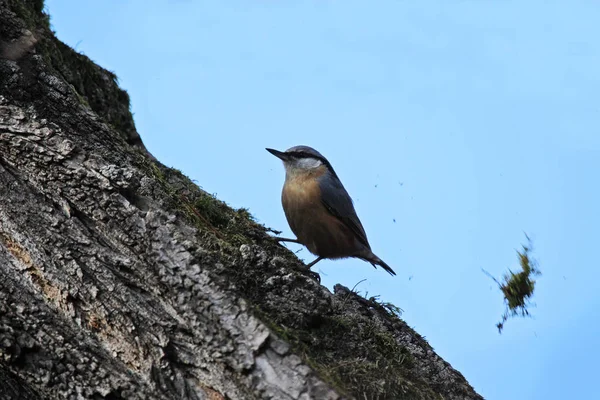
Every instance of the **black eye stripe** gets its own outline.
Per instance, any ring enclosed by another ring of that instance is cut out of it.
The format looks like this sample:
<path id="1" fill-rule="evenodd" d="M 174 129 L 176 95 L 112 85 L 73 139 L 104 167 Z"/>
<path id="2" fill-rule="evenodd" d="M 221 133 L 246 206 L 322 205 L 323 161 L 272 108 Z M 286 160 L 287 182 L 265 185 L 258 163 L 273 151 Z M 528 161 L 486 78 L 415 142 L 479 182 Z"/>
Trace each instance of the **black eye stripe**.
<path id="1" fill-rule="evenodd" d="M 295 152 L 288 152 L 287 154 L 291 155 L 292 157 L 299 158 L 312 158 L 317 159 L 325 163 L 327 163 L 327 162 L 324 158 L 305 152 L 293 151 Z"/>

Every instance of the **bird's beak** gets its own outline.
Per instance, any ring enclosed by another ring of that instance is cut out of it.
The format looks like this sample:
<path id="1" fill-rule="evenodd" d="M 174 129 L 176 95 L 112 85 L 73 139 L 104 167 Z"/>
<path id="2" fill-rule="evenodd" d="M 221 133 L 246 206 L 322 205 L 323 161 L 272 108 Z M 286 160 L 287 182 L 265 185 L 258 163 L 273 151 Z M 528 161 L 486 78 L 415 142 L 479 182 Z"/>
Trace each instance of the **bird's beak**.
<path id="1" fill-rule="evenodd" d="M 279 158 L 283 161 L 287 161 L 289 157 L 288 156 L 285 152 L 283 152 L 276 150 L 268 148 L 266 148 L 266 150 L 275 156 Z"/>

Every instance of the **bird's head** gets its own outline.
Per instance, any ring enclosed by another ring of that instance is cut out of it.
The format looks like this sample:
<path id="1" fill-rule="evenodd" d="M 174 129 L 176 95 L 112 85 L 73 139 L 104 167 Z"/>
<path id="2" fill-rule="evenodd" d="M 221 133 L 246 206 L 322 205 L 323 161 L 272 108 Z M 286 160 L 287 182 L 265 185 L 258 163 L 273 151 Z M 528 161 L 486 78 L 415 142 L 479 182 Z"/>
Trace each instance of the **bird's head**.
<path id="1" fill-rule="evenodd" d="M 311 147 L 305 146 L 294 146 L 283 152 L 269 148 L 265 149 L 282 160 L 288 176 L 292 176 L 307 173 L 315 170 L 323 166 L 324 166 L 333 173 L 333 169 L 327 159 L 320 153 Z"/>

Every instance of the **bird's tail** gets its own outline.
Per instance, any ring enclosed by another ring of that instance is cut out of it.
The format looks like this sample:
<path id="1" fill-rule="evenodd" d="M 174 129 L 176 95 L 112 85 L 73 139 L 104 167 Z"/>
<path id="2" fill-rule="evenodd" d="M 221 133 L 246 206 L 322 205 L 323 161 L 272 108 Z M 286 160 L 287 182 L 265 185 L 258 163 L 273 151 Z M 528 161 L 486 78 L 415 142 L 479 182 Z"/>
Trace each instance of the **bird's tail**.
<path id="1" fill-rule="evenodd" d="M 393 276 L 397 275 L 393 269 L 377 256 L 371 252 L 368 253 L 371 253 L 365 256 L 363 256 L 359 257 L 370 263 L 376 268 L 377 265 L 380 266 L 391 275 Z"/>

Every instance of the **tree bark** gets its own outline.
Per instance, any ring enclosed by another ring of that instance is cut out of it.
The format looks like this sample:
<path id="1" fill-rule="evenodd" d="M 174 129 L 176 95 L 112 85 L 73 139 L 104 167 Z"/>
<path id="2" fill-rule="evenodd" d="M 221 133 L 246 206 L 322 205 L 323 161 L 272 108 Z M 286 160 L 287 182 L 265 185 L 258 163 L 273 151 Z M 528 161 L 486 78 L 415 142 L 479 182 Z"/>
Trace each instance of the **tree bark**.
<path id="1" fill-rule="evenodd" d="M 441 358 L 385 304 L 363 298 L 339 285 L 332 294 L 309 275 L 295 256 L 269 238 L 266 228 L 253 222 L 245 210 L 234 210 L 208 195 L 176 171 L 164 167 L 146 152 L 132 121 L 127 94 L 117 86 L 115 76 L 55 39 L 39 1 L 0 0 L 0 397 L 8 399 L 344 399 L 481 399 L 460 374 Z"/>

